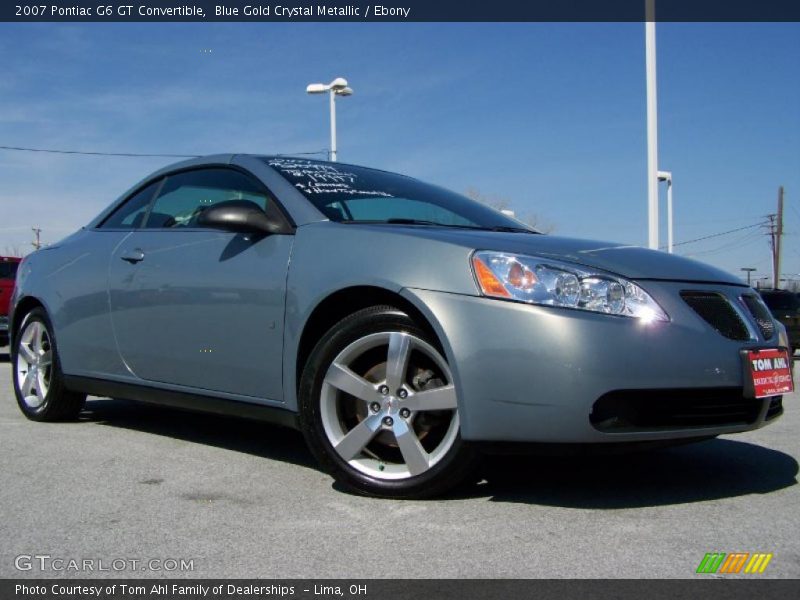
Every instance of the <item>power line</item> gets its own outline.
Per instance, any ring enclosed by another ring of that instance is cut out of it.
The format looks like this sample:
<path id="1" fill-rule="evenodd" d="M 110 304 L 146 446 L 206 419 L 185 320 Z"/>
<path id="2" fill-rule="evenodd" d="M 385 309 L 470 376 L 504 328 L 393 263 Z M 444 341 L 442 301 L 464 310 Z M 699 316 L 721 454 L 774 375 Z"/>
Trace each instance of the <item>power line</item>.
<path id="1" fill-rule="evenodd" d="M 748 244 L 754 241 L 761 240 L 763 235 L 759 232 L 751 232 L 740 237 L 736 237 L 728 241 L 722 243 L 722 245 L 711 248 L 703 249 L 698 249 L 684 253 L 684 256 L 691 257 L 701 256 L 718 253 L 732 247 Z"/>
<path id="2" fill-rule="evenodd" d="M 179 158 L 196 158 L 201 155 L 167 154 L 131 153 L 117 153 L 93 151 L 82 151 L 72 150 L 50 149 L 36 148 L 9 146 L 0 145 L 0 150 L 33 152 L 57 154 L 82 155 L 101 156 L 132 157 L 156 157 Z"/>
<path id="3" fill-rule="evenodd" d="M 685 255 L 694 257 L 699 256 L 707 256 L 728 250 L 732 248 L 748 246 L 756 242 L 763 242 L 763 234 L 760 232 L 750 232 L 744 235 L 728 241 L 717 247 L 705 250 L 700 250 Z"/>
<path id="4" fill-rule="evenodd" d="M 789 205 L 794 213 L 798 216 L 798 219 L 800 219 L 800 212 L 793 204 L 789 204 Z"/>
<path id="5" fill-rule="evenodd" d="M 178 158 L 197 158 L 203 155 L 174 154 L 166 153 L 129 153 L 131 152 L 120 153 L 93 151 L 85 151 L 37 148 L 10 146 L 0 145 L 0 150 L 44 153 L 70 155 L 104 156 L 119 157 L 134 157 L 138 158 L 147 157 Z M 320 154 L 327 155 L 329 151 L 326 149 L 316 151 L 304 152 L 280 153 L 275 156 L 287 156 L 316 155 Z"/>
<path id="6" fill-rule="evenodd" d="M 740 216 L 728 218 L 717 218 L 715 215 L 714 223 L 723 223 L 727 224 L 730 223 L 734 224 L 746 222 L 752 222 L 753 219 L 762 218 L 764 215 L 748 215 L 750 216 L 740 215 Z M 688 218 L 684 220 L 675 220 L 674 223 L 676 226 L 685 227 L 698 224 L 697 220 Z"/>
<path id="7" fill-rule="evenodd" d="M 759 222 L 761 223 L 754 224 L 730 230 L 709 235 L 673 244 L 673 246 L 677 246 L 684 245 L 701 241 L 734 233 L 736 232 L 763 226 L 765 222 Z"/>

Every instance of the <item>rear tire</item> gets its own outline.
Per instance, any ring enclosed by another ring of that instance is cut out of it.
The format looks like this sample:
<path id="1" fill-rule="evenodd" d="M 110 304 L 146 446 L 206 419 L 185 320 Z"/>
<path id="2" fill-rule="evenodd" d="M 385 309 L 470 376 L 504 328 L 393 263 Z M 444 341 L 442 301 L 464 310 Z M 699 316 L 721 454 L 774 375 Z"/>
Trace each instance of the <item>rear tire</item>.
<path id="1" fill-rule="evenodd" d="M 41 308 L 35 308 L 26 315 L 15 338 L 11 350 L 12 375 L 16 399 L 21 410 L 26 417 L 35 421 L 52 421 L 75 420 L 84 406 L 86 395 L 70 391 L 65 388 L 52 325 L 45 311 Z"/>
<path id="2" fill-rule="evenodd" d="M 471 473 L 478 456 L 475 450 L 461 439 L 456 391 L 450 370 L 436 340 L 398 309 L 388 306 L 377 306 L 361 310 L 342 320 L 324 335 L 312 352 L 302 374 L 299 391 L 300 425 L 310 449 L 326 471 L 349 489 L 365 495 L 395 498 L 416 499 L 439 495 L 458 484 Z"/>

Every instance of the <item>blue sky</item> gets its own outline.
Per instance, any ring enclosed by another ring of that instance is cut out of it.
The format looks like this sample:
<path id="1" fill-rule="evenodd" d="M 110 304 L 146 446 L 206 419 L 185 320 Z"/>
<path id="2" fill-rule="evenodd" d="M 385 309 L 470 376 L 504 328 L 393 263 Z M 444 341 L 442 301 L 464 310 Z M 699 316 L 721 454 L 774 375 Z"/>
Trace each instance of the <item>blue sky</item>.
<path id="1" fill-rule="evenodd" d="M 305 96 L 305 84 L 346 76 L 356 94 L 339 102 L 339 160 L 399 171 L 461 191 L 471 188 L 509 200 L 519 215 L 534 213 L 559 234 L 646 245 L 644 25 L 634 24 L 36 24 L 0 24 L 0 51 L 5 63 L 0 80 L 0 145 L 120 152 L 199 154 L 219 152 L 300 152 L 320 150 L 328 146 L 328 116 L 325 98 Z M 783 273 L 800 273 L 800 24 L 674 24 L 657 24 L 661 169 L 672 170 L 675 180 L 675 239 L 679 242 L 759 223 L 775 209 L 778 185 L 786 186 L 786 231 Z M 0 248 L 29 243 L 31 225 L 43 227 L 43 240 L 53 242 L 86 222 L 135 181 L 171 159 L 63 156 L 0 151 Z M 758 267 L 760 276 L 770 272 L 769 246 L 763 228 L 752 228 L 675 249 L 738 274 L 742 266 Z"/>

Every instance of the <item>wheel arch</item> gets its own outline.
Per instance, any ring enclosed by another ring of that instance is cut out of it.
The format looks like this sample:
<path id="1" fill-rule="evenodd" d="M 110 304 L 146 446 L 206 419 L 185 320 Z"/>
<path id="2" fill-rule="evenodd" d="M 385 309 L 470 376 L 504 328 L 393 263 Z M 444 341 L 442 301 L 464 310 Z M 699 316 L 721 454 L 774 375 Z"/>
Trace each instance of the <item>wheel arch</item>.
<path id="1" fill-rule="evenodd" d="M 419 326 L 431 335 L 441 351 L 445 351 L 444 345 L 436 329 L 422 311 L 412 302 L 401 294 L 381 287 L 365 285 L 344 288 L 330 294 L 324 298 L 314 307 L 304 325 L 297 347 L 293 386 L 295 394 L 299 388 L 302 372 L 315 345 L 328 330 L 344 318 L 360 310 L 373 306 L 386 305 L 394 307 L 404 312 Z"/>
<path id="2" fill-rule="evenodd" d="M 24 318 L 29 312 L 35 308 L 41 308 L 47 312 L 47 308 L 43 302 L 34 296 L 26 296 L 18 300 L 15 304 L 9 325 L 9 348 L 13 347 L 14 341 Z"/>

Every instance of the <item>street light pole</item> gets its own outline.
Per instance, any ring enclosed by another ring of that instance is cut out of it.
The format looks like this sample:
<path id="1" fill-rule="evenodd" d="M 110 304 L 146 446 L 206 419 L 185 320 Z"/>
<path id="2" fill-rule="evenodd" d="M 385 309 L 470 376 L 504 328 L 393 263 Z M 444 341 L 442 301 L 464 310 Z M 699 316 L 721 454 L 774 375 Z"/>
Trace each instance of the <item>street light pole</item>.
<path id="1" fill-rule="evenodd" d="M 757 269 L 749 267 L 745 267 L 747 268 L 743 268 L 739 269 L 747 273 L 747 285 L 751 287 L 751 273 L 755 271 Z"/>
<path id="2" fill-rule="evenodd" d="M 648 214 L 648 244 L 650 249 L 657 249 L 659 245 L 658 177 L 657 173 L 658 169 L 657 118 L 656 61 L 655 22 L 655 0 L 646 0 L 645 22 L 646 44 L 646 78 L 647 100 L 647 150 Z"/>
<path id="3" fill-rule="evenodd" d="M 336 162 L 337 158 L 337 142 L 336 119 L 336 106 L 335 102 L 336 96 L 348 96 L 353 94 L 353 90 L 349 87 L 346 79 L 340 77 L 335 79 L 329 84 L 312 84 L 308 85 L 306 91 L 310 94 L 317 94 L 329 92 L 330 121 L 330 132 L 331 140 L 329 157 L 332 162 Z"/>
<path id="4" fill-rule="evenodd" d="M 336 95 L 333 89 L 329 90 L 330 108 L 330 133 L 331 137 L 330 150 L 330 160 L 335 163 L 337 159 L 336 134 L 336 112 L 335 99 Z"/>

